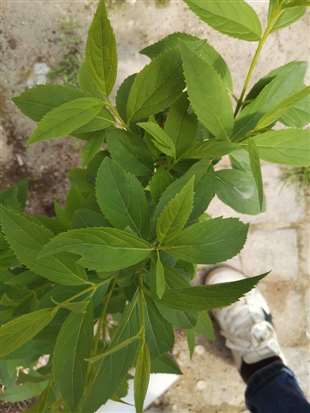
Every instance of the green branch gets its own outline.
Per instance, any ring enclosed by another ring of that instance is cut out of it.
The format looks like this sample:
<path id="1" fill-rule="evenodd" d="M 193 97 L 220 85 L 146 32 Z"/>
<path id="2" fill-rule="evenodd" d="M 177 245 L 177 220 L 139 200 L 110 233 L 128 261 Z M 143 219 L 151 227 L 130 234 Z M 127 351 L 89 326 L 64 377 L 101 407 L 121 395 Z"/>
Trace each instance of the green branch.
<path id="1" fill-rule="evenodd" d="M 237 116 L 244 102 L 244 98 L 248 89 L 251 79 L 259 58 L 263 47 L 265 43 L 273 29 L 274 25 L 277 21 L 281 14 L 281 8 L 279 8 L 273 17 L 269 22 L 258 44 L 257 48 L 253 57 L 247 74 L 244 83 L 239 99 L 238 99 L 234 114 L 235 118 Z"/>

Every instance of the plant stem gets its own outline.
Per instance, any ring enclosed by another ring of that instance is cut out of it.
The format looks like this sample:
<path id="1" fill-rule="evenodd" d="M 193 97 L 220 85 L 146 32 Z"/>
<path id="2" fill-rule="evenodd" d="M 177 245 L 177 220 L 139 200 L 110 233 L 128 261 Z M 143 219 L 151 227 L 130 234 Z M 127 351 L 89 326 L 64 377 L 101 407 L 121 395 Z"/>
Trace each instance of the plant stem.
<path id="1" fill-rule="evenodd" d="M 115 277 L 112 282 L 111 285 L 110 289 L 105 300 L 104 306 L 99 320 L 98 323 L 94 346 L 94 354 L 96 354 L 98 349 L 99 342 L 102 334 L 102 332 L 105 326 L 107 313 L 107 309 L 112 296 L 115 285 L 116 285 L 117 277 Z"/>
<path id="2" fill-rule="evenodd" d="M 282 9 L 280 4 L 279 8 L 275 12 L 273 16 L 268 23 L 266 28 L 259 42 L 248 71 L 244 84 L 241 94 L 237 102 L 236 108 L 234 114 L 235 118 L 237 116 L 244 102 L 244 98 L 251 79 L 253 73 L 261 53 L 261 51 L 268 37 L 272 31 L 275 24 L 281 15 Z"/>
<path id="3" fill-rule="evenodd" d="M 140 291 L 139 292 L 139 304 L 140 308 L 141 324 L 141 334 L 142 344 L 146 343 L 145 342 L 145 307 L 144 309 L 145 301 L 143 289 L 143 277 L 141 273 L 139 276 Z"/>
<path id="4" fill-rule="evenodd" d="M 114 119 L 116 123 L 116 127 L 120 128 L 121 129 L 127 130 L 127 126 L 126 124 L 121 117 L 117 109 L 112 104 L 108 98 L 106 98 L 105 103 L 106 108 L 107 108 L 114 118 Z"/>
<path id="5" fill-rule="evenodd" d="M 251 79 L 253 73 L 257 63 L 260 56 L 261 51 L 266 41 L 268 36 L 270 33 L 269 27 L 268 26 L 264 33 L 259 42 L 256 50 L 250 65 L 244 84 L 241 94 L 237 102 L 236 108 L 234 114 L 235 118 L 236 117 L 240 110 L 242 106 L 245 95 Z"/>
<path id="6" fill-rule="evenodd" d="M 57 303 L 52 297 L 52 299 L 57 305 L 57 307 L 61 308 L 62 305 L 69 303 L 75 299 L 78 298 L 83 295 L 91 291 L 95 291 L 97 287 L 94 285 L 92 285 L 92 286 L 78 293 L 64 301 L 60 303 Z"/>

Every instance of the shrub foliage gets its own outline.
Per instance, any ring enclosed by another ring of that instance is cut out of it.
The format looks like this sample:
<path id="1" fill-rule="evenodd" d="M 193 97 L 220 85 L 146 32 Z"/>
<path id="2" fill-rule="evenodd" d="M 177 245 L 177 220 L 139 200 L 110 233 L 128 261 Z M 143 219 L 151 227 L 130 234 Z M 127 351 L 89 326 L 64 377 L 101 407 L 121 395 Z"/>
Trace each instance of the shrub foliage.
<path id="1" fill-rule="evenodd" d="M 224 2 L 204 0 L 185 0 L 189 7 L 200 19 L 226 35 L 258 44 L 240 96 L 233 105 L 233 83 L 229 68 L 220 54 L 206 40 L 184 33 L 174 33 L 141 51 L 151 60 L 141 71 L 128 77 L 117 91 L 115 106 L 110 97 L 117 75 L 117 51 L 115 38 L 107 13 L 104 1 L 100 0 L 89 31 L 84 61 L 80 69 L 78 89 L 67 85 L 39 85 L 14 98 L 14 102 L 25 115 L 37 122 L 29 144 L 70 135 L 84 142 L 80 166 L 69 173 L 71 186 L 64 206 L 55 205 L 55 217 L 33 216 L 24 212 L 27 193 L 27 182 L 23 181 L 0 194 L 0 381 L 5 388 L 0 399 L 16 401 L 38 396 L 36 404 L 27 411 L 33 413 L 71 412 L 93 413 L 110 399 L 121 401 L 126 393 L 133 366 L 136 411 L 141 413 L 151 371 L 181 373 L 171 354 L 174 342 L 174 328 L 186 329 L 190 350 L 196 334 L 212 334 L 207 310 L 231 304 L 251 289 L 264 275 L 252 277 L 237 282 L 211 286 L 191 286 L 196 264 L 213 264 L 225 261 L 240 252 L 246 240 L 248 226 L 235 218 L 210 217 L 205 212 L 214 196 L 242 214 L 259 214 L 265 207 L 260 160 L 295 166 L 310 165 L 310 131 L 305 128 L 310 118 L 309 86 L 304 85 L 305 61 L 290 62 L 268 73 L 249 89 L 252 75 L 263 45 L 272 33 L 292 23 L 304 14 L 308 0 L 270 0 L 268 20 L 264 29 L 254 10 L 243 0 Z M 231 166 L 221 170 L 216 165 L 225 154 L 229 156 Z M 37 365 L 42 355 L 49 355 L 47 365 Z"/>

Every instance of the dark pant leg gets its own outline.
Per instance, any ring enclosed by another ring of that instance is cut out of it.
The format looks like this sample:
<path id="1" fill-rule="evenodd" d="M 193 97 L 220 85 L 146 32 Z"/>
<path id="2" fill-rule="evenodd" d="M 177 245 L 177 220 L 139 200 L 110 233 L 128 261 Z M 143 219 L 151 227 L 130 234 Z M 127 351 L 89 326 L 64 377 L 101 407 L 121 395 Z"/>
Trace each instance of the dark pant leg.
<path id="1" fill-rule="evenodd" d="M 292 371 L 280 362 L 274 362 L 268 366 L 259 370 L 250 378 L 246 392 L 246 403 L 249 410 L 253 413 L 310 413 L 310 406 L 298 384 L 296 379 Z"/>

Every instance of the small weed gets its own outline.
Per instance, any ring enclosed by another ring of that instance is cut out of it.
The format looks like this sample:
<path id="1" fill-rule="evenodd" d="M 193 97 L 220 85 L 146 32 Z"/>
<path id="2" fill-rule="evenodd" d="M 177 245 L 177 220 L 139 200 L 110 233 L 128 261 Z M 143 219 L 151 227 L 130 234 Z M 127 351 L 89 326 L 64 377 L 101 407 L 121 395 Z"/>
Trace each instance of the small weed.
<path id="1" fill-rule="evenodd" d="M 59 29 L 60 37 L 60 45 L 64 51 L 64 53 L 58 64 L 51 68 L 48 77 L 50 81 L 62 81 L 66 83 L 74 86 L 78 86 L 78 73 L 80 65 L 81 59 L 81 47 L 82 41 L 77 29 L 78 29 L 78 24 L 71 18 L 62 22 Z"/>
<path id="2" fill-rule="evenodd" d="M 285 169 L 283 173 L 282 178 L 284 182 L 290 185 L 295 185 L 300 193 L 306 190 L 309 190 L 310 186 L 310 166 L 305 166 L 307 167 L 293 167 Z"/>
<path id="3" fill-rule="evenodd" d="M 155 0 L 155 5 L 158 7 L 167 7 L 169 5 L 170 1 L 171 0 Z"/>

